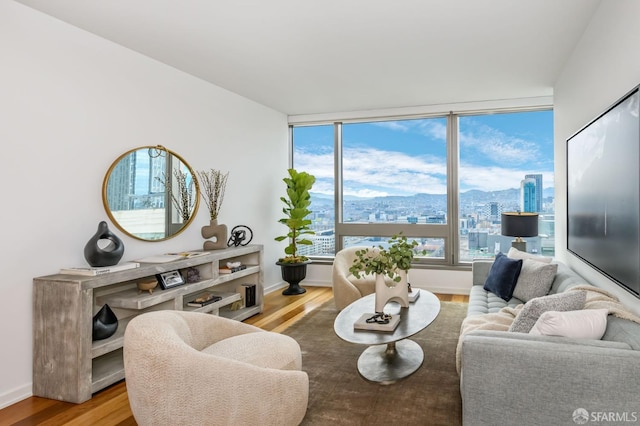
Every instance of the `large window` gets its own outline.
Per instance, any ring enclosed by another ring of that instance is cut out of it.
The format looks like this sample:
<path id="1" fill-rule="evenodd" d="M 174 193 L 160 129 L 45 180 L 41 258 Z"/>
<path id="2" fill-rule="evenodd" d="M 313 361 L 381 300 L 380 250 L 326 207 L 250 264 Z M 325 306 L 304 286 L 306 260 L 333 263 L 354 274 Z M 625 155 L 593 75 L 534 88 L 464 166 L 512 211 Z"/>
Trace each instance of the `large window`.
<path id="1" fill-rule="evenodd" d="M 469 261 L 478 257 L 492 257 L 498 251 L 508 252 L 513 237 L 501 236 L 501 213 L 517 211 L 539 213 L 539 237 L 527 238 L 527 251 L 553 255 L 554 251 L 554 192 L 553 119 L 552 110 L 524 112 L 462 116 L 458 118 L 459 169 L 459 257 L 461 261 Z"/>
<path id="2" fill-rule="evenodd" d="M 306 254 L 313 256 L 331 256 L 343 247 L 358 245 L 384 245 L 389 237 L 400 232 L 417 241 L 427 254 L 420 262 L 450 265 L 470 261 L 473 257 L 492 256 L 498 250 L 507 251 L 511 238 L 500 236 L 500 212 L 513 210 L 536 211 L 541 215 L 540 235 L 529 242 L 530 251 L 553 252 L 553 138 L 552 111 L 546 110 L 495 114 L 460 115 L 452 114 L 415 118 L 291 126 L 293 166 L 317 176 L 312 195 L 313 222 L 316 235 Z"/>
<path id="3" fill-rule="evenodd" d="M 301 254 L 309 256 L 332 256 L 336 252 L 335 241 L 335 232 L 336 220 L 335 211 L 334 140 L 334 125 L 309 126 L 293 127 L 291 135 L 295 145 L 294 154 L 294 167 L 300 171 L 305 171 L 315 176 L 316 181 L 313 187 L 311 208 L 313 212 L 312 217 L 313 223 L 312 227 L 315 232 L 313 237 L 314 244 L 310 246 L 298 246 L 298 250 Z"/>

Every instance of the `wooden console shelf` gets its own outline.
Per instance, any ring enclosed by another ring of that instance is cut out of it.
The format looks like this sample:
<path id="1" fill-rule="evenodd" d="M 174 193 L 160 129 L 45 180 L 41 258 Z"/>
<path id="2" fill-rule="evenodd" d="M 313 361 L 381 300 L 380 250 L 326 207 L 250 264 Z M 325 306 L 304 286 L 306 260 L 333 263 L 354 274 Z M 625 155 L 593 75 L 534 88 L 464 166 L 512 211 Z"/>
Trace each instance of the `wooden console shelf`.
<path id="1" fill-rule="evenodd" d="M 241 321 L 263 311 L 263 249 L 262 245 L 250 245 L 204 252 L 200 255 L 163 263 L 143 263 L 137 268 L 95 276 L 58 274 L 34 278 L 33 371 L 33 395 L 75 403 L 81 403 L 90 399 L 92 394 L 124 378 L 123 352 L 124 332 L 130 320 L 141 313 L 157 310 L 181 310 L 211 313 Z M 199 280 L 163 290 L 158 286 L 151 293 L 138 291 L 137 282 L 161 273 L 179 270 L 186 279 L 188 267 L 199 271 Z M 92 341 L 92 320 L 97 311 L 107 303 L 118 317 L 118 328 L 114 335 L 104 340 Z M 203 291 L 214 291 L 223 299 L 202 307 L 192 307 L 187 304 Z M 246 307 L 240 290 L 243 284 L 254 284 L 256 288 L 255 306 Z M 219 274 L 219 268 L 229 262 L 239 262 L 248 267 L 240 271 L 229 274 Z"/>

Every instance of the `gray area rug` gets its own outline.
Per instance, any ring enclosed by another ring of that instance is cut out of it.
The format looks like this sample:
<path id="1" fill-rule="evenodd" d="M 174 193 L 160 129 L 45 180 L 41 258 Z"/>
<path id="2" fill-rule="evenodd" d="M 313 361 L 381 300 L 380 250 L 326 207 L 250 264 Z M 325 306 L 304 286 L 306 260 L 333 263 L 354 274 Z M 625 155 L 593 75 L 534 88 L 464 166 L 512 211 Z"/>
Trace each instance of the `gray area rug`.
<path id="1" fill-rule="evenodd" d="M 308 409 L 302 425 L 461 425 L 461 404 L 459 381 L 455 366 L 455 351 L 461 323 L 467 311 L 467 303 L 442 302 L 441 312 L 434 322 L 426 329 L 411 338 L 421 346 L 425 353 L 425 359 L 421 368 L 411 376 L 391 385 L 373 384 L 361 378 L 357 371 L 357 359 L 366 346 L 348 343 L 337 337 L 333 329 L 333 322 L 338 312 L 332 299 L 284 332 L 297 340 L 301 347 L 303 355 L 303 370 L 308 373 L 310 382 Z"/>

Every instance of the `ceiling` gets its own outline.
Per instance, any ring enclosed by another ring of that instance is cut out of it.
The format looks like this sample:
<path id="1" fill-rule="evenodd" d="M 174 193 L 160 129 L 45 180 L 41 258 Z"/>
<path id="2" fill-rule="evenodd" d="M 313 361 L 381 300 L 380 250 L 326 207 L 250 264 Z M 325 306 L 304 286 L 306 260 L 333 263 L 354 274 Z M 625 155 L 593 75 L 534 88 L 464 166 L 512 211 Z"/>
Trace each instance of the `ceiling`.
<path id="1" fill-rule="evenodd" d="M 599 4 L 599 0 L 263 0 L 15 0 L 59 19 L 262 104 L 289 115 L 345 112 L 463 102 L 551 96 L 555 82 Z"/>

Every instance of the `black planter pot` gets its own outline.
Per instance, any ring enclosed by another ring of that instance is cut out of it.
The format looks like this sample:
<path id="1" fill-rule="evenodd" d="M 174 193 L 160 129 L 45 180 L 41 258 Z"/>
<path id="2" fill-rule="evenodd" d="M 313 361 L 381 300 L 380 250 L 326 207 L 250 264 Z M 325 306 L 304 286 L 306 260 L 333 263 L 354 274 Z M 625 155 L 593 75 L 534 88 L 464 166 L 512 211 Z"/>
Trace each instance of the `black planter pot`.
<path id="1" fill-rule="evenodd" d="M 289 287 L 282 291 L 282 295 L 297 295 L 305 293 L 307 291 L 298 284 L 306 277 L 307 265 L 312 262 L 310 260 L 302 263 L 290 263 L 276 262 L 276 264 L 281 266 L 282 277 L 285 282 L 289 283 Z"/>

